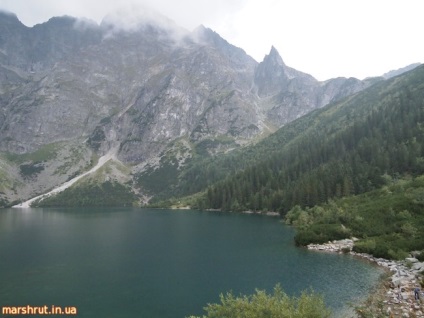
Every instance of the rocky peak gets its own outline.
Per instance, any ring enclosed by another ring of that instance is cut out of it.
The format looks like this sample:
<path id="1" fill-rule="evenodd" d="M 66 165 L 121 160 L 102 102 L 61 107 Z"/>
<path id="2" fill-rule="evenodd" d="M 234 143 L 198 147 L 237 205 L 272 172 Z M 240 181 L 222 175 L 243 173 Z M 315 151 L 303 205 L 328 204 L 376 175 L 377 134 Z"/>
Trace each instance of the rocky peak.
<path id="1" fill-rule="evenodd" d="M 246 54 L 244 50 L 231 44 L 223 38 L 216 32 L 211 29 L 204 26 L 205 25 L 201 25 L 194 29 L 190 35 L 190 37 L 195 43 L 199 44 L 204 47 L 215 50 L 224 56 L 229 61 L 239 70 L 243 70 L 246 72 L 253 72 L 254 68 L 256 67 L 257 63 L 253 58 Z"/>
<path id="2" fill-rule="evenodd" d="M 5 11 L 0 11 L 0 47 L 4 50 L 6 42 L 11 38 L 19 37 L 21 33 L 25 31 L 27 28 L 17 17 L 16 15 Z"/>
<path id="3" fill-rule="evenodd" d="M 211 29 L 206 27 L 202 25 L 199 25 L 191 34 L 191 36 L 194 41 L 202 45 L 210 46 L 221 50 L 226 50 L 230 48 L 235 48 L 240 50 L 242 49 L 237 48 L 224 39 L 217 33 Z"/>
<path id="4" fill-rule="evenodd" d="M 191 36 L 195 39 L 201 38 L 205 36 L 206 33 L 208 33 L 208 28 L 207 28 L 202 24 L 198 26 L 191 32 Z"/>
<path id="5" fill-rule="evenodd" d="M 10 12 L 0 10 L 0 25 L 17 25 L 24 26 L 15 14 Z"/>
<path id="6" fill-rule="evenodd" d="M 206 27 L 202 25 L 200 25 L 192 32 L 192 36 L 193 34 L 195 40 L 202 44 L 208 45 L 212 45 L 218 47 L 226 46 L 230 44 L 217 33 L 209 28 Z"/>
<path id="7" fill-rule="evenodd" d="M 282 58 L 274 46 L 272 46 L 269 54 L 265 56 L 264 61 L 264 62 L 280 66 L 280 67 L 284 67 L 285 65 Z"/>
<path id="8" fill-rule="evenodd" d="M 82 48 L 95 43 L 99 43 L 102 37 L 100 28 L 96 26 L 90 28 L 86 27 L 87 23 L 82 28 L 82 23 L 79 24 L 79 20 L 68 16 L 59 17 L 55 17 L 44 23 L 38 24 L 30 28 L 22 24 L 15 15 L 0 12 L 0 47 L 2 54 L 1 63 L 5 65 L 11 65 L 25 71 L 36 71 L 48 69 L 58 61 L 63 59 L 66 55 L 78 53 Z"/>
<path id="9" fill-rule="evenodd" d="M 6 65 L 14 65 L 24 62 L 24 59 L 20 59 L 19 56 L 25 49 L 23 48 L 21 43 L 28 43 L 29 40 L 27 34 L 28 28 L 20 22 L 16 15 L 6 12 L 0 10 L 0 63 Z"/>
<path id="10" fill-rule="evenodd" d="M 256 84 L 258 95 L 262 97 L 270 96 L 275 94 L 288 85 L 289 77 L 286 71 L 287 68 L 277 50 L 272 46 L 270 53 L 266 55 L 264 59 L 257 67 L 255 73 L 254 79 L 254 83 Z"/>
<path id="11" fill-rule="evenodd" d="M 58 17 L 54 17 L 50 18 L 46 23 L 39 24 L 42 26 L 50 28 L 72 28 L 75 24 L 77 20 L 76 18 L 69 16 L 66 15 Z M 38 26 L 37 24 L 35 28 Z"/>

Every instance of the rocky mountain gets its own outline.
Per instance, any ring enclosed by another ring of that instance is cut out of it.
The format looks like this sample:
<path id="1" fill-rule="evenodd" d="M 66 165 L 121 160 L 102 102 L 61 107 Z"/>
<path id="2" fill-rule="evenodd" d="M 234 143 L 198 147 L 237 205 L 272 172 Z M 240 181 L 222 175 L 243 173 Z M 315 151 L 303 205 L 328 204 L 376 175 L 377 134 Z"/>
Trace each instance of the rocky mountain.
<path id="1" fill-rule="evenodd" d="M 187 162 L 198 156 L 210 156 L 231 150 L 266 136 L 287 123 L 309 112 L 364 89 L 380 79 L 359 80 L 352 78 L 338 78 L 320 82 L 309 75 L 286 66 L 274 46 L 262 62 L 258 63 L 242 50 L 230 44 L 215 32 L 202 26 L 190 32 L 180 28 L 165 18 L 151 17 L 138 21 L 129 28 L 122 28 L 113 18 L 107 18 L 99 25 L 69 17 L 57 17 L 31 28 L 24 26 L 14 14 L 0 13 L 0 162 L 1 198 L 5 205 L 40 194 L 87 170 L 102 155 L 113 152 L 115 159 L 125 168 L 105 170 L 102 181 L 114 180 L 132 187 L 140 195 L 146 194 L 138 181 L 144 172 L 160 169 L 171 163 L 181 170 Z"/>
<path id="2" fill-rule="evenodd" d="M 392 70 L 382 75 L 383 78 L 385 79 L 389 79 L 396 76 L 401 75 L 401 74 L 409 71 L 412 70 L 421 65 L 420 63 L 414 63 L 407 66 L 396 70 Z"/>
<path id="3" fill-rule="evenodd" d="M 262 108 L 265 112 L 267 119 L 273 123 L 276 127 L 280 127 L 285 124 L 317 108 L 320 108 L 330 103 L 337 101 L 342 98 L 358 92 L 371 85 L 373 79 L 363 81 L 353 78 L 339 78 L 333 79 L 323 82 L 318 81 L 310 75 L 301 72 L 286 66 L 276 49 L 272 47 L 270 52 L 256 68 L 254 76 L 254 86 L 258 96 L 261 101 Z"/>
<path id="4" fill-rule="evenodd" d="M 416 177 L 423 175 L 424 135 L 422 129 L 424 117 L 424 67 L 420 66 L 411 71 L 374 85 L 345 99 L 312 112 L 286 125 L 270 136 L 253 145 L 232 152 L 215 159 L 206 169 L 198 169 L 196 174 L 191 174 L 189 181 L 199 184 L 198 195 L 191 205 L 196 204 L 203 208 L 221 209 L 227 211 L 277 211 L 285 213 L 297 206 L 310 207 L 327 202 L 332 199 L 362 194 L 379 188 L 392 182 L 397 184 L 399 176 Z M 194 177 L 201 174 L 204 179 L 219 173 L 225 169 L 226 174 L 207 188 Z M 379 208 L 386 214 L 387 208 L 381 209 L 381 204 L 376 204 L 365 213 L 377 220 L 374 215 Z M 417 212 L 423 210 L 419 199 L 413 199 L 417 204 L 415 208 Z M 375 201 L 367 195 L 364 205 Z M 351 206 L 344 201 L 343 206 Z"/>

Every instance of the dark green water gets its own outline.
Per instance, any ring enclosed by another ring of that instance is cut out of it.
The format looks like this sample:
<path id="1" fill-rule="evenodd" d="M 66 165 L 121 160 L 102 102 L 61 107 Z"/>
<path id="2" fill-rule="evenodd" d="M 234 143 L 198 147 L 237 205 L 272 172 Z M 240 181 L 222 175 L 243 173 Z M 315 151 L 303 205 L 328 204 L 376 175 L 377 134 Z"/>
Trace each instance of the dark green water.
<path id="1" fill-rule="evenodd" d="M 220 293 L 231 290 L 236 294 L 252 294 L 256 288 L 270 290 L 279 282 L 288 295 L 297 295 L 300 291 L 309 287 L 324 294 L 329 305 L 338 313 L 345 304 L 364 297 L 379 277 L 380 271 L 367 263 L 347 256 L 310 252 L 293 246 L 293 230 L 283 225 L 275 218 L 254 215 L 226 214 L 210 212 L 133 209 L 9 209 L 0 211 L 0 306 L 74 306 L 78 308 L 78 317 L 118 317 L 175 318 L 204 313 L 202 309 L 208 302 L 218 302 Z"/>

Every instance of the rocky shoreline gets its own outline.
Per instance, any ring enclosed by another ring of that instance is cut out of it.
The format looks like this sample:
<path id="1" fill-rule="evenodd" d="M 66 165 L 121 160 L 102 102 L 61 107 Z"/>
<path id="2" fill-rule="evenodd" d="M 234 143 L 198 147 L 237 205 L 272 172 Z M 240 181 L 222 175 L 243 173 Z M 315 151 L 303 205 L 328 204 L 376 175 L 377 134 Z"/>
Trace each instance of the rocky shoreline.
<path id="1" fill-rule="evenodd" d="M 356 308 L 357 313 L 359 317 L 392 317 L 413 318 L 424 317 L 424 297 L 423 288 L 419 285 L 422 282 L 424 269 L 424 262 L 420 262 L 412 255 L 404 260 L 400 261 L 392 261 L 375 257 L 369 254 L 357 253 L 352 251 L 356 238 L 342 240 L 329 242 L 324 244 L 311 244 L 307 246 L 308 249 L 317 251 L 348 254 L 363 258 L 383 268 L 387 271 L 388 275 L 369 299 L 363 305 Z M 420 289 L 420 300 L 415 300 L 414 290 L 418 285 Z"/>

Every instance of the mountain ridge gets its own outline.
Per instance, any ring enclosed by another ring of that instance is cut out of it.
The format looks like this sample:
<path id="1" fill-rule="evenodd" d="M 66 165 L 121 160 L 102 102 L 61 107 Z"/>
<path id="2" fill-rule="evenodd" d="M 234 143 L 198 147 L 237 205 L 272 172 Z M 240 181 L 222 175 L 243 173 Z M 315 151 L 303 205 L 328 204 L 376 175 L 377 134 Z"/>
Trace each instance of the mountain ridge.
<path id="1" fill-rule="evenodd" d="M 227 171 L 225 179 L 210 186 L 197 203 L 202 207 L 227 210 L 270 210 L 285 213 L 294 206 L 311 207 L 335 198 L 367 192 L 383 186 L 387 179 L 395 179 L 401 176 L 419 176 L 424 173 L 422 140 L 424 66 L 420 66 L 410 71 L 376 84 L 358 93 L 338 102 L 316 110 L 290 123 L 269 137 L 237 156 L 256 156 L 256 160 L 240 171 Z M 241 159 L 236 156 L 232 160 L 236 161 Z"/>
<path id="2" fill-rule="evenodd" d="M 31 158 L 31 154 L 50 149 L 46 160 L 8 161 L 14 168 L 11 176 L 5 177 L 13 186 L 3 190 L 8 202 L 29 198 L 65 181 L 73 175 L 80 173 L 112 148 L 118 148 L 117 159 L 131 167 L 133 178 L 132 188 L 139 193 L 146 192 L 136 179 L 149 171 L 164 169 L 170 165 L 181 171 L 188 162 L 200 156 L 212 156 L 238 148 L 269 134 L 289 122 L 307 113 L 372 85 L 377 79 L 363 81 L 341 78 L 320 82 L 309 75 L 286 66 L 274 46 L 266 59 L 259 63 L 208 28 L 201 27 L 192 32 L 178 32 L 178 36 L 159 25 L 148 23 L 130 31 L 110 32 L 109 28 L 67 17 L 54 18 L 30 28 L 24 26 L 17 17 L 0 14 L 0 151 L 6 158 Z M 30 177 L 21 171 L 28 171 L 27 167 L 32 167 Z"/>

